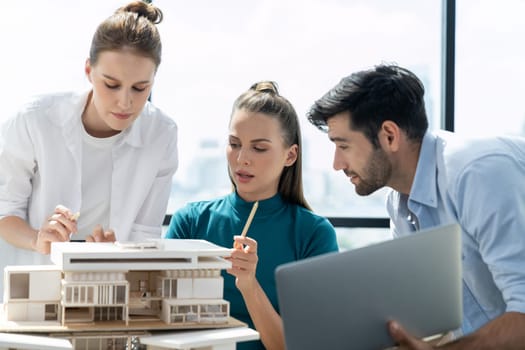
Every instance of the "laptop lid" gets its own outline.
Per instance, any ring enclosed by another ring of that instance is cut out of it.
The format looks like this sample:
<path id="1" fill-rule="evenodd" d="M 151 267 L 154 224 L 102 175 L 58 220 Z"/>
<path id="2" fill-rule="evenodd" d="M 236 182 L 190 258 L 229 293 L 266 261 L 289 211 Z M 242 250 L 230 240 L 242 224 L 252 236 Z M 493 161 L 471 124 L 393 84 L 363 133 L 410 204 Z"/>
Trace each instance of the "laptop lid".
<path id="1" fill-rule="evenodd" d="M 417 233 L 345 252 L 331 253 L 279 266 L 276 271 L 277 294 L 284 327 L 287 350 L 336 349 L 380 349 L 395 345 L 387 330 L 387 320 L 397 320 L 412 334 L 421 338 L 437 334 L 460 327 L 462 318 L 461 245 L 461 230 L 457 223 L 421 231 Z"/>

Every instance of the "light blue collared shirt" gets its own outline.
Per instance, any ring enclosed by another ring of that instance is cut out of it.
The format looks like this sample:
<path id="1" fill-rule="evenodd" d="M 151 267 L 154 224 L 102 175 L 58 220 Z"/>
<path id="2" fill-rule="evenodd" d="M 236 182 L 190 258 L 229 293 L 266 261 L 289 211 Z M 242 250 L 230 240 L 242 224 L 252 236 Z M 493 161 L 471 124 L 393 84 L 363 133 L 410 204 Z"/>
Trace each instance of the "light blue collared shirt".
<path id="1" fill-rule="evenodd" d="M 525 313 L 525 138 L 504 137 L 479 139 L 464 139 L 450 132 L 427 133 L 423 140 L 413 185 L 409 197 L 393 190 L 388 194 L 387 209 L 391 218 L 391 226 L 395 237 L 409 234 L 420 229 L 456 222 L 460 224 L 462 229 L 463 288 L 463 315 L 462 334 L 469 334 L 505 312 L 515 311 Z"/>

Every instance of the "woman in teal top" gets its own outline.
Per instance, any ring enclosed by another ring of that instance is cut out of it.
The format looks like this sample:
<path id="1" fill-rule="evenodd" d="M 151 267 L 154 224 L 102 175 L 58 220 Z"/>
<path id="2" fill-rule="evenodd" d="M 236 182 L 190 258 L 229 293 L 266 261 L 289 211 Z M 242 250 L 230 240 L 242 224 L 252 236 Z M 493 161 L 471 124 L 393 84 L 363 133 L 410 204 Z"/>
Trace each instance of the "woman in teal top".
<path id="1" fill-rule="evenodd" d="M 235 241 L 239 246 L 232 248 L 231 256 L 232 268 L 223 273 L 224 281 L 224 298 L 229 301 L 231 315 L 253 327 L 260 333 L 261 341 L 239 343 L 237 349 L 285 349 L 284 337 L 281 319 L 279 315 L 274 274 L 277 265 L 339 250 L 334 228 L 326 219 L 313 213 L 303 195 L 301 160 L 301 136 L 297 115 L 292 105 L 278 93 L 277 86 L 272 82 L 261 82 L 255 84 L 235 101 L 230 122 L 229 144 L 227 148 L 228 170 L 235 191 L 224 197 L 209 201 L 191 203 L 174 213 L 165 238 L 204 239 L 222 246 L 232 246 Z M 240 235 L 255 202 L 259 205 L 245 238 Z"/>

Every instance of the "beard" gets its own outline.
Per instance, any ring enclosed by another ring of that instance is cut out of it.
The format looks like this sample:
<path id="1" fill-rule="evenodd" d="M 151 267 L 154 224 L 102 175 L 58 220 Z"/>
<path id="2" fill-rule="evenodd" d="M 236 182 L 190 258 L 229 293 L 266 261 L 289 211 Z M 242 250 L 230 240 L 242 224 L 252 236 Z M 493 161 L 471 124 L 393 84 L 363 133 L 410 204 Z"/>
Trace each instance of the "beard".
<path id="1" fill-rule="evenodd" d="M 363 174 L 358 176 L 360 181 L 355 186 L 356 193 L 361 196 L 366 196 L 371 194 L 381 188 L 385 186 L 392 173 L 392 166 L 386 154 L 381 148 L 376 148 L 373 152 L 368 161 L 366 166 L 361 173 Z"/>

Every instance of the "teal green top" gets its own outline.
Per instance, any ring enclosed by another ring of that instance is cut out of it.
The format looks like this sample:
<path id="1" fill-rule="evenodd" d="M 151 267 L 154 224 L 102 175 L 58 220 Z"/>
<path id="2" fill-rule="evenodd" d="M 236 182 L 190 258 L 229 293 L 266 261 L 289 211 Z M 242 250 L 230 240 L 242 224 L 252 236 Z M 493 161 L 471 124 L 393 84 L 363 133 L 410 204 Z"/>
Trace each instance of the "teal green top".
<path id="1" fill-rule="evenodd" d="M 276 267 L 282 264 L 338 250 L 335 230 L 328 220 L 299 205 L 287 203 L 278 194 L 273 197 L 259 202 L 259 206 L 246 236 L 255 239 L 258 243 L 258 261 L 256 277 L 275 309 L 279 312 L 274 272 Z M 235 193 L 214 200 L 190 203 L 173 214 L 170 224 L 164 237 L 169 238 L 203 239 L 224 247 L 233 247 L 233 235 L 240 235 L 254 203 L 245 201 Z M 241 294 L 235 286 L 235 278 L 223 270 L 224 284 L 224 298 L 230 302 L 230 315 L 254 328 Z M 237 349 L 265 349 L 259 340 L 258 342 L 242 342 L 237 345 Z"/>

